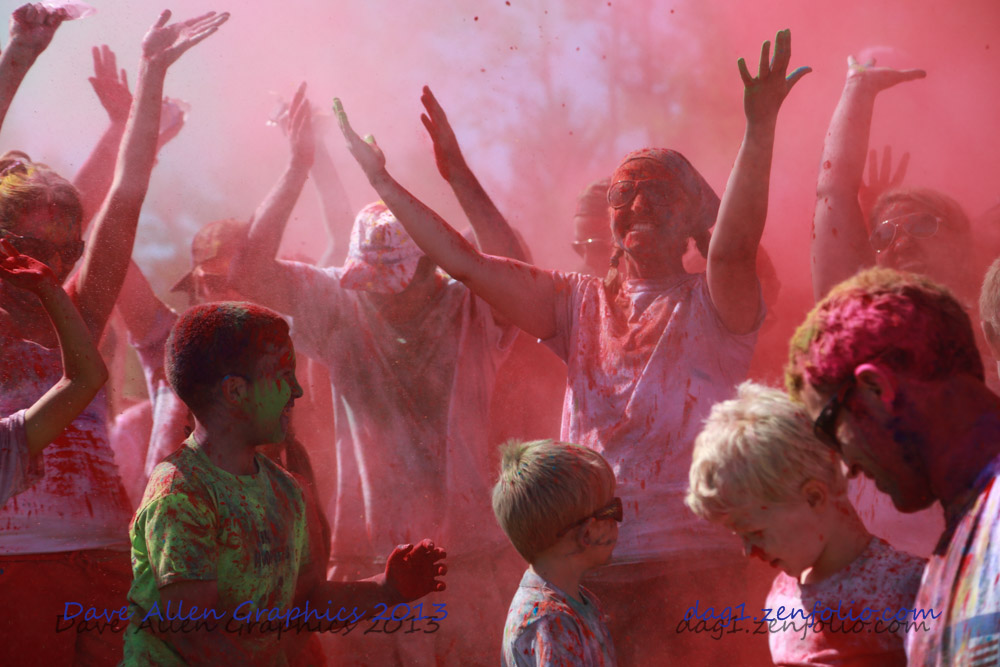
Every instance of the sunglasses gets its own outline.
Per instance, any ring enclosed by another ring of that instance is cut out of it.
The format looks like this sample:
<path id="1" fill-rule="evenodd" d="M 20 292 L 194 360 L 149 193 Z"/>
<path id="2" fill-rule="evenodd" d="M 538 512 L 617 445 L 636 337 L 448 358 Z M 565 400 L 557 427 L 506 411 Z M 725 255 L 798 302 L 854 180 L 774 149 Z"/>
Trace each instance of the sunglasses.
<path id="1" fill-rule="evenodd" d="M 624 180 L 614 183 L 608 191 L 608 201 L 610 206 L 617 209 L 626 207 L 632 202 L 641 190 L 645 200 L 656 206 L 668 206 L 677 200 L 677 193 L 668 185 L 669 181 L 662 179 L 643 179 L 641 180 Z"/>
<path id="2" fill-rule="evenodd" d="M 590 238 L 580 241 L 574 241 L 572 244 L 573 249 L 582 257 L 588 249 L 603 249 L 610 250 L 613 246 L 611 242 L 604 239 L 596 238 Z"/>
<path id="3" fill-rule="evenodd" d="M 835 394 L 826 404 L 814 422 L 813 431 L 818 440 L 828 447 L 839 453 L 842 453 L 842 446 L 836 434 L 836 424 L 838 416 L 850 392 L 855 386 L 855 379 L 853 374 L 843 383 Z"/>
<path id="4" fill-rule="evenodd" d="M 599 509 L 595 512 L 577 521 L 558 532 L 557 537 L 561 537 L 573 529 L 581 525 L 592 518 L 597 520 L 606 519 L 612 519 L 620 524 L 623 520 L 623 506 L 621 498 L 615 496 L 609 504 Z"/>
<path id="5" fill-rule="evenodd" d="M 914 238 L 925 239 L 934 236 L 940 229 L 941 219 L 929 213 L 912 213 L 883 221 L 877 224 L 870 235 L 870 244 L 875 251 L 880 253 L 891 247 L 901 226 L 906 234 Z"/>
<path id="6" fill-rule="evenodd" d="M 54 256 L 58 255 L 65 266 L 73 266 L 83 253 L 84 245 L 83 240 L 77 240 L 64 245 L 59 245 L 52 242 L 40 239 L 18 235 L 6 230 L 0 230 L 0 237 L 7 241 L 20 253 L 46 263 Z"/>

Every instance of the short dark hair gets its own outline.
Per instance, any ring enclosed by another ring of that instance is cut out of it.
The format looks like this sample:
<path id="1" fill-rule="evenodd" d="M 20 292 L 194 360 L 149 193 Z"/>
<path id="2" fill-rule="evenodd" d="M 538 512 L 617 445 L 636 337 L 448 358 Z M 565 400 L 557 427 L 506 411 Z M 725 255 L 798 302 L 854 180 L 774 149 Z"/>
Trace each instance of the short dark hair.
<path id="1" fill-rule="evenodd" d="M 288 340 L 289 330 L 287 322 L 277 313 L 265 307 L 245 302 L 214 302 L 194 306 L 185 311 L 174 325 L 166 342 L 165 365 L 167 379 L 177 396 L 196 414 L 209 405 L 216 385 L 230 374 L 250 378 L 255 374 L 257 361 L 268 344 L 275 345 Z"/>

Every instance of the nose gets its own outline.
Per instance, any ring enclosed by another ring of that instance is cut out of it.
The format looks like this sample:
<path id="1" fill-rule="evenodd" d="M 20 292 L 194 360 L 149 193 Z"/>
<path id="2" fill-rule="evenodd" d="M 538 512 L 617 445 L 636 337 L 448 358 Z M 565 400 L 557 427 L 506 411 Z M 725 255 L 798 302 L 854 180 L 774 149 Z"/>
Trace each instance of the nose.
<path id="1" fill-rule="evenodd" d="M 293 376 L 293 381 L 291 389 L 292 391 L 292 399 L 298 399 L 304 395 L 304 391 L 297 379 L 297 377 Z"/>

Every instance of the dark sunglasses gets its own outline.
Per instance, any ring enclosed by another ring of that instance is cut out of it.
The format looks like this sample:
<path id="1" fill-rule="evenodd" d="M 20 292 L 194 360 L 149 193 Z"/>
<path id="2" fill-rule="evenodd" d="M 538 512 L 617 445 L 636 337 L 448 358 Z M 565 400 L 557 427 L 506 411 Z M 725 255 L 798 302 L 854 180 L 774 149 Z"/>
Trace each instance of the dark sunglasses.
<path id="1" fill-rule="evenodd" d="M 882 252 L 891 247 L 900 227 L 908 235 L 914 238 L 925 239 L 934 236 L 940 229 L 941 219 L 929 213 L 912 213 L 882 221 L 875 226 L 870 236 L 871 247 L 877 252 Z"/>
<path id="2" fill-rule="evenodd" d="M 623 506 L 621 498 L 615 496 L 609 504 L 599 509 L 595 512 L 577 521 L 558 532 L 556 537 L 562 537 L 571 530 L 581 525 L 590 519 L 612 519 L 619 523 L 623 522 Z"/>
<path id="3" fill-rule="evenodd" d="M 855 386 L 855 379 L 853 374 L 842 384 L 834 395 L 826 404 L 814 422 L 814 434 L 823 444 L 837 452 L 842 454 L 842 446 L 836 434 L 836 424 L 839 413 L 843 407 L 849 393 Z"/>
<path id="4" fill-rule="evenodd" d="M 574 241 L 572 244 L 573 249 L 582 257 L 585 253 L 587 249 L 593 248 L 610 250 L 613 246 L 611 242 L 605 239 L 593 238 L 589 238 L 581 241 Z"/>
<path id="5" fill-rule="evenodd" d="M 614 183 L 608 191 L 608 199 L 609 205 L 616 209 L 628 206 L 641 190 L 645 199 L 655 206 L 664 206 L 669 205 L 678 199 L 676 194 L 670 186 L 668 181 L 661 179 L 644 179 L 640 180 L 624 180 Z"/>
<path id="6" fill-rule="evenodd" d="M 58 255 L 65 266 L 73 266 L 83 253 L 84 243 L 81 239 L 63 245 L 59 245 L 52 242 L 36 238 L 17 235 L 7 230 L 0 230 L 0 237 L 9 242 L 20 253 L 46 263 L 54 256 Z"/>

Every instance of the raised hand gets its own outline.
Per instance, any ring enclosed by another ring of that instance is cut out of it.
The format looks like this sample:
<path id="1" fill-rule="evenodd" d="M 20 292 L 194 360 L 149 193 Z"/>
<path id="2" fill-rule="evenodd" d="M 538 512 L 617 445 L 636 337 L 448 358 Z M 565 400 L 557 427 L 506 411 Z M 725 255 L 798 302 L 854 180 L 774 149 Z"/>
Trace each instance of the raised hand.
<path id="1" fill-rule="evenodd" d="M 334 98 L 333 111 L 337 117 L 340 128 L 348 144 L 349 150 L 370 180 L 376 178 L 384 172 L 386 162 L 385 157 L 372 135 L 367 135 L 363 140 L 352 128 L 339 98 Z"/>
<path id="2" fill-rule="evenodd" d="M 41 288 L 57 286 L 59 282 L 52 270 L 45 264 L 27 255 L 19 253 L 8 240 L 0 237 L 0 279 L 16 287 L 38 293 Z"/>
<path id="3" fill-rule="evenodd" d="M 10 36 L 12 44 L 16 43 L 20 46 L 26 48 L 36 56 L 42 52 L 49 45 L 56 30 L 63 21 L 70 17 L 65 8 L 51 9 L 40 3 L 22 5 L 13 12 L 10 22 Z"/>
<path id="4" fill-rule="evenodd" d="M 118 70 L 114 52 L 106 44 L 92 49 L 94 64 L 94 76 L 88 79 L 92 86 L 101 104 L 107 112 L 112 122 L 124 125 L 127 120 L 132 101 L 132 95 L 129 89 L 125 68 Z"/>
<path id="5" fill-rule="evenodd" d="M 853 55 L 848 55 L 848 66 L 847 79 L 850 84 L 861 86 L 874 92 L 884 90 L 900 83 L 926 77 L 926 71 L 919 69 L 912 69 L 900 70 L 884 67 L 876 67 L 874 59 L 860 65 Z"/>
<path id="6" fill-rule="evenodd" d="M 162 101 L 157 148 L 157 152 L 167 143 L 178 135 L 185 124 L 190 106 L 182 100 L 164 97 Z"/>
<path id="7" fill-rule="evenodd" d="M 445 551 L 435 547 L 430 540 L 424 539 L 414 547 L 412 544 L 398 546 L 394 549 L 387 562 L 385 573 L 387 582 L 407 601 L 415 600 L 432 592 L 446 590 L 445 582 L 434 579 L 447 573 L 447 565 L 438 562 L 446 557 Z"/>
<path id="8" fill-rule="evenodd" d="M 209 12 L 201 16 L 184 21 L 167 25 L 171 15 L 170 10 L 164 10 L 157 21 L 146 34 L 142 42 L 143 57 L 150 62 L 166 68 L 178 59 L 183 53 L 215 32 L 229 17 L 228 13 Z"/>
<path id="9" fill-rule="evenodd" d="M 910 157 L 909 153 L 905 152 L 899 162 L 895 174 L 892 173 L 892 157 L 891 146 L 884 146 L 881 171 L 878 167 L 877 150 L 871 149 L 869 156 L 868 183 L 862 181 L 859 189 L 858 196 L 862 211 L 866 216 L 870 213 L 879 196 L 886 191 L 900 186 L 904 180 Z"/>
<path id="10" fill-rule="evenodd" d="M 308 171 L 312 166 L 315 158 L 315 140 L 312 125 L 312 109 L 308 100 L 305 96 L 306 84 L 304 81 L 295 93 L 287 114 L 287 130 L 292 152 L 292 161 L 296 166 L 304 168 Z"/>
<path id="11" fill-rule="evenodd" d="M 424 86 L 422 93 L 421 100 L 427 112 L 421 115 L 421 119 L 431 138 L 433 145 L 436 163 L 440 173 L 445 180 L 450 180 L 456 169 L 465 168 L 466 164 L 456 137 L 452 129 L 445 113 L 428 86 Z"/>
<path id="12" fill-rule="evenodd" d="M 785 77 L 791 54 L 791 42 L 790 31 L 786 29 L 778 32 L 775 38 L 775 50 L 774 55 L 769 64 L 770 41 L 763 42 L 757 77 L 752 77 L 743 58 L 738 59 L 738 67 L 745 86 L 744 97 L 745 114 L 749 121 L 775 119 L 781 104 L 791 89 L 803 76 L 812 70 L 808 67 L 800 67 Z"/>

